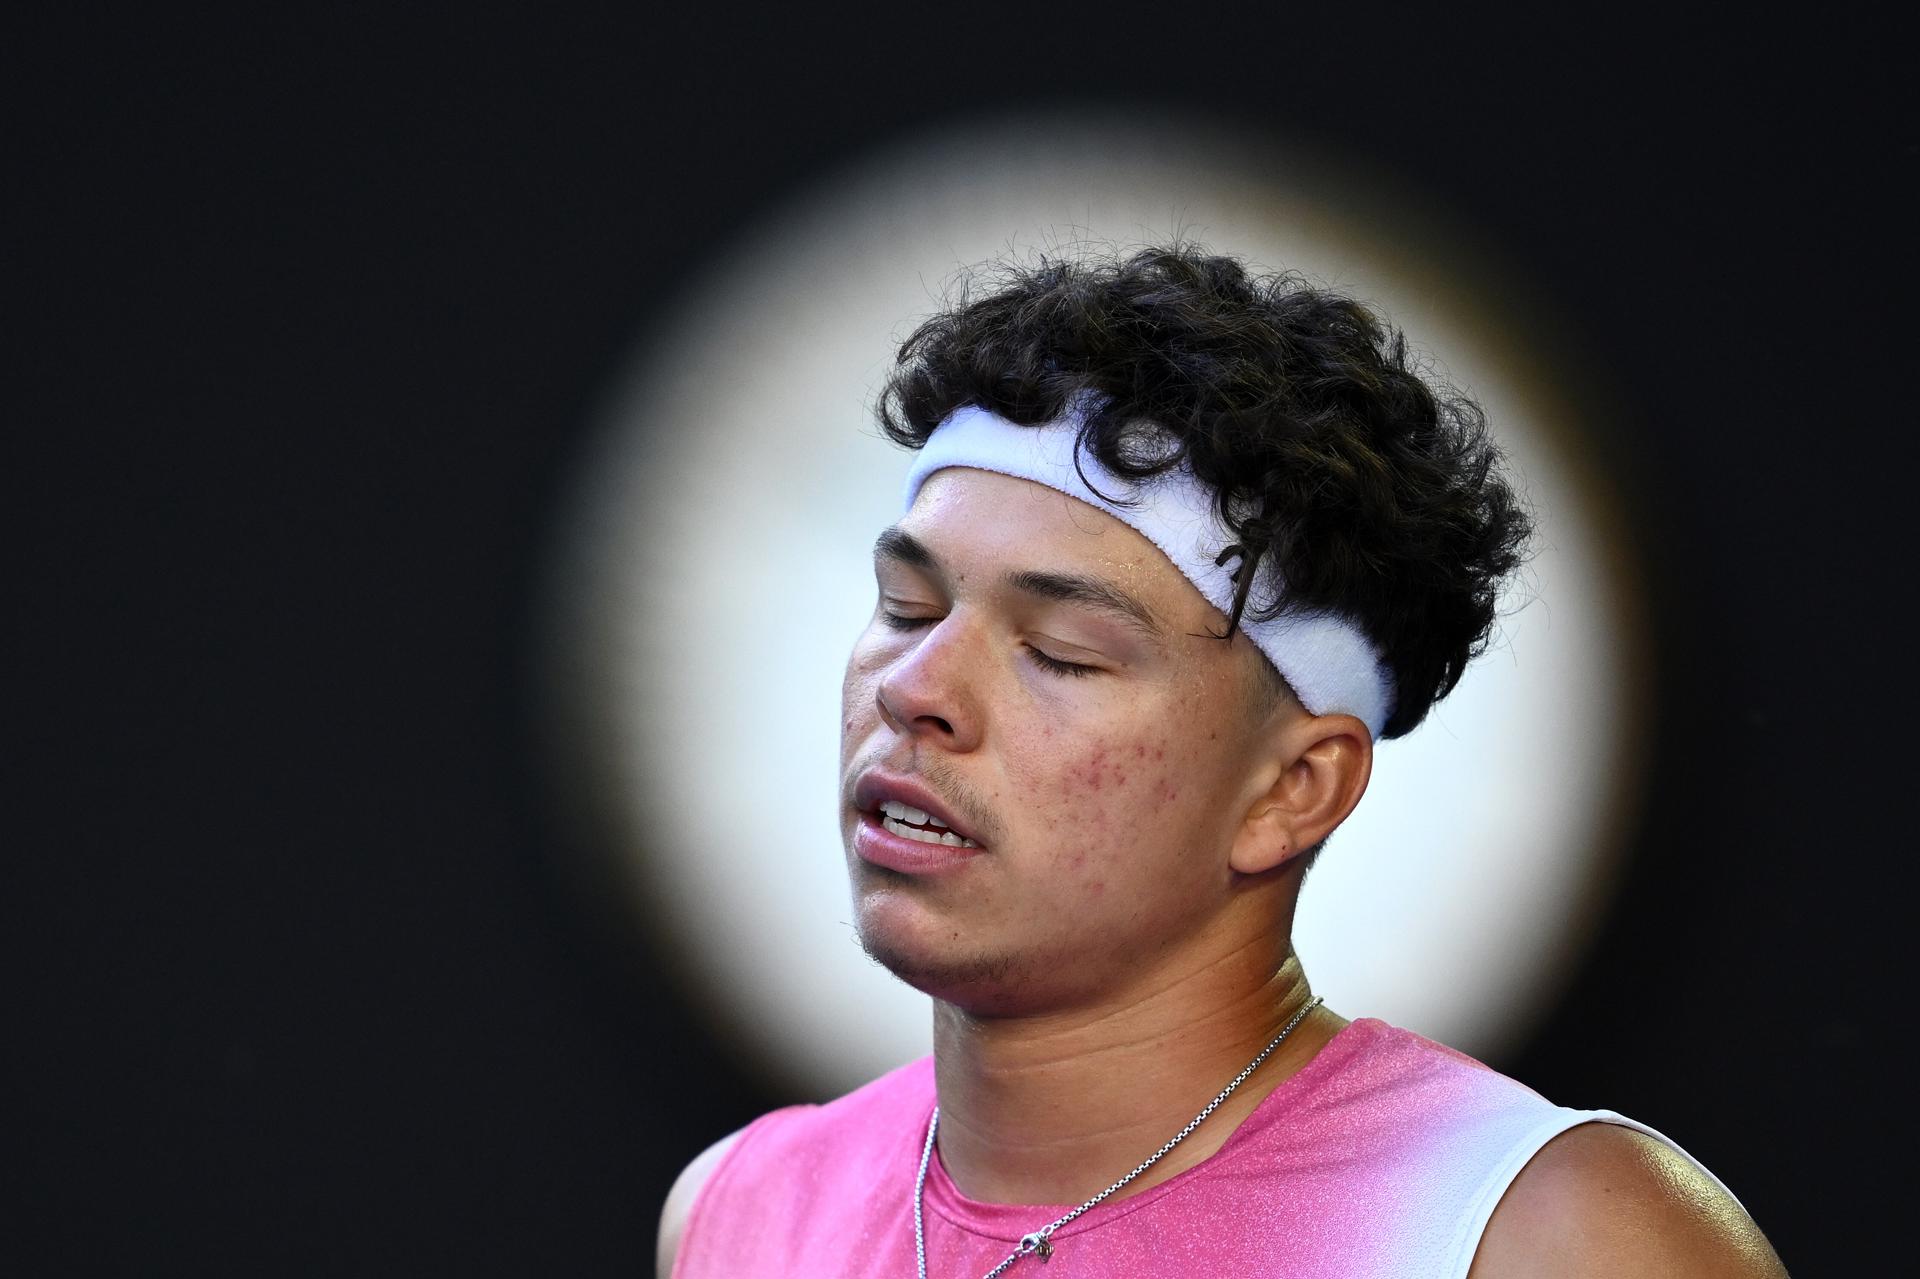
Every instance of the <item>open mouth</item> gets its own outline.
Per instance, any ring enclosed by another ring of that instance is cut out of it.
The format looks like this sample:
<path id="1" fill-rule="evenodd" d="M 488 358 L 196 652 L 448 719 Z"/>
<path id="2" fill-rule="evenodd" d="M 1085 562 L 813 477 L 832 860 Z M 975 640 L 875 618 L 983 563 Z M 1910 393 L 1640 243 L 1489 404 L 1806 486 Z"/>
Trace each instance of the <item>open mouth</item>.
<path id="1" fill-rule="evenodd" d="M 889 832 L 907 839 L 955 847 L 977 848 L 975 841 L 958 835 L 938 819 L 921 810 L 896 800 L 886 800 L 879 805 L 880 824 Z"/>

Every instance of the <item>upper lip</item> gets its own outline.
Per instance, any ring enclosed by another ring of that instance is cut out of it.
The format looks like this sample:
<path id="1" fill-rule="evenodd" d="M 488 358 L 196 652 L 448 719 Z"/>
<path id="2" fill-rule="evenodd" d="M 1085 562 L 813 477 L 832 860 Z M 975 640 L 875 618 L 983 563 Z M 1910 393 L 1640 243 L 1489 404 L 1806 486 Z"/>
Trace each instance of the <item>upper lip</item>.
<path id="1" fill-rule="evenodd" d="M 923 811 L 962 838 L 980 842 L 968 827 L 955 819 L 946 803 L 923 783 L 911 777 L 891 774 L 878 769 L 869 769 L 860 775 L 854 787 L 853 802 L 860 811 L 876 812 L 884 802 L 891 800 L 900 802 Z"/>

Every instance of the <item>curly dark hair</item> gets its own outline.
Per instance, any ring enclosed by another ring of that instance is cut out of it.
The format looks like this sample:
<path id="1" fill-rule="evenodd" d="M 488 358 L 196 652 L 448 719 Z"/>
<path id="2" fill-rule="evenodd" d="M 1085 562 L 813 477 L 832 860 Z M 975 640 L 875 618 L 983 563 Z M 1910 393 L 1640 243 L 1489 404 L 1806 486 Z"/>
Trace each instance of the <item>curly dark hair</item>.
<path id="1" fill-rule="evenodd" d="M 1186 462 L 1216 497 L 1239 563 L 1229 627 L 1294 609 L 1330 612 L 1351 619 L 1375 645 L 1395 681 L 1395 704 L 1383 734 L 1393 738 L 1414 729 L 1487 643 L 1502 582 L 1520 563 L 1531 519 L 1503 476 L 1479 406 L 1410 366 L 1404 338 L 1356 301 L 1312 286 L 1295 274 L 1255 275 L 1236 259 L 1177 245 L 1133 252 L 1046 257 L 963 279 L 955 304 L 920 325 L 905 341 L 876 408 L 883 429 L 896 443 L 918 449 L 952 410 L 975 404 L 1025 426 L 1050 422 L 1083 398 L 1090 409 L 1078 443 L 1115 474 L 1138 481 Z"/>

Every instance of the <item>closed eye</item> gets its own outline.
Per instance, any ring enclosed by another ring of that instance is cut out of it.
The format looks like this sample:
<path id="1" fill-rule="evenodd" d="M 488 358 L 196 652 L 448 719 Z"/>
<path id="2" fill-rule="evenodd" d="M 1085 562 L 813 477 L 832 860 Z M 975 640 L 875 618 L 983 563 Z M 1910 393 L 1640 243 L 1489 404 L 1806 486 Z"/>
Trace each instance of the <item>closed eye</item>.
<path id="1" fill-rule="evenodd" d="M 1043 669 L 1054 674 L 1076 677 L 1084 677 L 1099 671 L 1098 667 L 1061 660 L 1029 645 L 1028 651 L 1033 661 Z"/>
<path id="2" fill-rule="evenodd" d="M 929 615 L 924 616 L 897 612 L 890 608 L 883 602 L 880 612 L 880 621 L 891 630 L 906 632 L 925 628 L 934 624 L 940 620 L 939 616 Z"/>
<path id="3" fill-rule="evenodd" d="M 923 614 L 898 610 L 926 607 L 883 597 L 878 610 L 878 620 L 890 630 L 903 633 L 918 631 L 935 625 L 943 619 L 944 614 L 935 613 Z M 1102 669 L 1098 666 L 1063 660 L 1029 644 L 1024 646 L 1031 660 L 1049 674 L 1079 678 L 1096 673 Z"/>

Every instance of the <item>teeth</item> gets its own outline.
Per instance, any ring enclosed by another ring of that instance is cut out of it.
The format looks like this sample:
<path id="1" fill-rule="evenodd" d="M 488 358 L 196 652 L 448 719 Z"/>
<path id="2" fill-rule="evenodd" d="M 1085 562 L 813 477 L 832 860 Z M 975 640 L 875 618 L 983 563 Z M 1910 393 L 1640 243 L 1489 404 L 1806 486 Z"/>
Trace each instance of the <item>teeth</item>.
<path id="1" fill-rule="evenodd" d="M 907 815 L 919 811 L 903 805 L 896 805 L 890 801 L 883 805 L 882 826 L 890 832 L 911 840 L 955 847 L 970 848 L 979 847 L 974 841 L 961 837 L 950 830 L 928 830 L 916 825 L 908 825 L 892 810 L 897 807 Z"/>
<path id="2" fill-rule="evenodd" d="M 939 830 L 949 829 L 945 823 L 923 811 L 898 801 L 889 800 L 882 803 L 881 810 L 885 815 L 901 821 L 924 826 L 929 825 Z"/>

